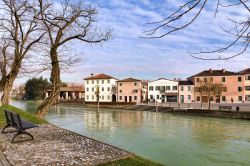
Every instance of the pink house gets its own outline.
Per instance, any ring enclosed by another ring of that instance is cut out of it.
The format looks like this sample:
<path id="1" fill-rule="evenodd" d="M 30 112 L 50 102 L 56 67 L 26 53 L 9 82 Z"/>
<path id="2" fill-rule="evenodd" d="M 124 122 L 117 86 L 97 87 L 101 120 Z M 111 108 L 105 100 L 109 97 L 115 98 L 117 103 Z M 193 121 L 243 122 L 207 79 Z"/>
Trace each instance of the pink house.
<path id="1" fill-rule="evenodd" d="M 143 101 L 143 94 L 142 96 L 143 88 L 142 81 L 137 79 L 131 78 L 127 78 L 122 80 L 117 81 L 117 101 L 120 102 L 130 102 L 139 103 Z"/>

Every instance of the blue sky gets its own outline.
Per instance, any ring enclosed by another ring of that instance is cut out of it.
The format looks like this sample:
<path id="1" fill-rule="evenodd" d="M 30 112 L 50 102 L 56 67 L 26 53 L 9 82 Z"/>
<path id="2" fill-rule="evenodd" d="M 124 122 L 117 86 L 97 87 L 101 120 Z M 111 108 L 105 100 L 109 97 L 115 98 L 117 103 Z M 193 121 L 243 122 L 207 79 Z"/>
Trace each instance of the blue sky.
<path id="1" fill-rule="evenodd" d="M 247 11 L 239 7 L 236 11 L 230 8 L 226 9 L 221 9 L 218 16 L 214 19 L 214 13 L 215 5 L 213 1 L 210 1 L 207 7 L 196 21 L 188 28 L 180 32 L 174 33 L 164 38 L 158 39 L 143 39 L 138 37 L 143 35 L 143 31 L 150 29 L 146 23 L 154 21 L 158 21 L 167 16 L 184 1 L 179 0 L 96 0 L 90 2 L 97 6 L 98 12 L 97 25 L 102 28 L 108 27 L 113 29 L 112 39 L 100 45 L 87 45 L 83 43 L 75 42 L 72 49 L 77 53 L 81 55 L 83 60 L 77 64 L 70 71 L 61 73 L 63 82 L 72 82 L 83 83 L 83 78 L 88 76 L 92 73 L 105 73 L 121 79 L 127 77 L 135 77 L 139 79 L 156 79 L 160 77 L 175 78 L 180 78 L 184 79 L 189 76 L 196 73 L 209 68 L 218 69 L 225 68 L 229 70 L 236 71 L 250 67 L 249 62 L 250 56 L 248 52 L 234 59 L 226 61 L 203 61 L 195 59 L 189 56 L 187 52 L 192 52 L 202 50 L 210 50 L 218 48 L 230 42 L 232 39 L 228 34 L 222 31 L 221 26 L 224 28 L 231 28 L 230 22 L 225 20 L 226 16 L 238 19 L 247 18 Z M 234 53 L 235 50 L 223 54 L 222 57 Z M 20 78 L 17 82 L 24 82 L 26 78 Z M 43 73 L 44 76 L 49 76 L 49 73 Z M 217 55 L 202 55 L 206 57 Z"/>

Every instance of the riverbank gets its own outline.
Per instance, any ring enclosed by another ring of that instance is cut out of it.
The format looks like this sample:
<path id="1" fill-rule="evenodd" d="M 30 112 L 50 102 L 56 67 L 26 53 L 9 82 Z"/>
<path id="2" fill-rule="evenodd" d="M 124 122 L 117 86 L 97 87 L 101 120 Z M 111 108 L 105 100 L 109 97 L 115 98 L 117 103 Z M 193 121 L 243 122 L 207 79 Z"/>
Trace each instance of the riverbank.
<path id="1" fill-rule="evenodd" d="M 18 166 L 25 165 L 30 165 L 34 164 L 39 165 L 96 165 L 108 163 L 108 165 L 116 165 L 117 162 L 120 165 L 145 165 L 154 166 L 161 165 L 138 157 L 131 153 L 116 147 L 101 142 L 69 131 L 50 124 L 44 120 L 40 119 L 35 116 L 14 107 L 10 106 L 5 106 L 0 108 L 1 109 L 0 118 L 1 125 L 0 128 L 2 128 L 5 123 L 3 109 L 8 109 L 15 112 L 19 113 L 24 119 L 31 121 L 36 124 L 39 124 L 39 127 L 27 130 L 36 138 L 32 141 L 28 141 L 16 144 L 11 144 L 9 141 L 12 137 L 14 133 L 4 134 L 0 134 L 0 151 L 2 151 L 8 162 L 12 165 Z M 25 139 L 23 137 L 19 139 Z"/>
<path id="2" fill-rule="evenodd" d="M 157 109 L 158 109 L 158 112 L 162 112 L 167 113 L 181 115 L 199 116 L 210 117 L 222 118 L 237 119 L 250 120 L 250 111 L 227 111 L 223 110 L 223 111 L 218 110 L 214 110 L 196 109 L 190 109 L 167 107 L 160 107 L 160 105 Z M 139 105 L 102 105 L 99 107 L 104 108 L 117 109 L 130 110 L 143 111 L 147 111 L 156 112 L 156 107 L 155 106 Z M 93 108 L 97 108 L 97 106 L 93 104 L 86 104 L 83 106 Z"/>

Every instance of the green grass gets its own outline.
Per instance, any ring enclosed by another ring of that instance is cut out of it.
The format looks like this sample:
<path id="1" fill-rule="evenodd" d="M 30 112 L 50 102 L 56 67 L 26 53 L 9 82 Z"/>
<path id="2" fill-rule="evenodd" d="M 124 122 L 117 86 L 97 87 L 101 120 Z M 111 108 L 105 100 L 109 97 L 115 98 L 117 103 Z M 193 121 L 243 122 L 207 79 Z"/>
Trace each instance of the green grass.
<path id="1" fill-rule="evenodd" d="M 134 157 L 125 158 L 127 159 L 122 159 L 114 161 L 113 161 L 106 163 L 98 165 L 99 166 L 163 166 L 162 164 L 156 163 L 152 161 L 148 160 L 138 156 L 132 156 Z"/>
<path id="2" fill-rule="evenodd" d="M 21 117 L 22 118 L 35 124 L 42 124 L 49 123 L 46 120 L 39 118 L 36 116 L 29 113 L 25 112 L 24 111 L 13 106 L 8 105 L 4 105 L 0 107 L 0 128 L 2 128 L 6 125 L 6 121 L 4 113 L 4 109 L 14 112 L 18 113 Z"/>

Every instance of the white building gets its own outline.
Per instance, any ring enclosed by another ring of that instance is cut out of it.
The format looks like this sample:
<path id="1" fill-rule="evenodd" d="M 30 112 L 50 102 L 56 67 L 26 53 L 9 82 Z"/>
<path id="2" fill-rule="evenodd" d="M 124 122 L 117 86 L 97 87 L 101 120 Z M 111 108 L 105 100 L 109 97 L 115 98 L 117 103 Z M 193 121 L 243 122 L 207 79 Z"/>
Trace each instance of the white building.
<path id="1" fill-rule="evenodd" d="M 85 102 L 97 102 L 98 98 L 97 92 L 99 91 L 99 101 L 102 102 L 116 102 L 116 81 L 118 81 L 117 79 L 108 75 L 104 74 L 96 74 L 98 75 L 93 75 L 90 77 L 84 79 L 85 91 Z"/>
<path id="2" fill-rule="evenodd" d="M 166 79 L 164 78 L 160 78 L 160 79 L 153 81 L 148 82 L 148 98 L 150 102 L 178 102 L 178 81 Z"/>
<path id="3" fill-rule="evenodd" d="M 188 80 L 183 81 L 185 80 L 181 81 L 179 81 L 179 87 L 178 85 L 179 93 L 179 103 L 193 103 L 194 101 L 194 95 L 195 91 L 194 90 L 194 86 L 193 82 L 192 82 Z"/>

